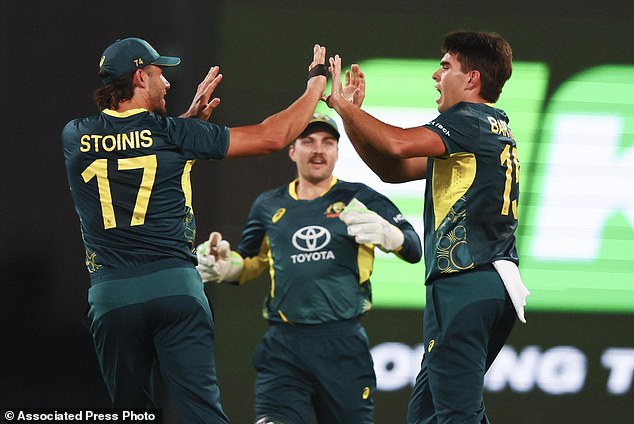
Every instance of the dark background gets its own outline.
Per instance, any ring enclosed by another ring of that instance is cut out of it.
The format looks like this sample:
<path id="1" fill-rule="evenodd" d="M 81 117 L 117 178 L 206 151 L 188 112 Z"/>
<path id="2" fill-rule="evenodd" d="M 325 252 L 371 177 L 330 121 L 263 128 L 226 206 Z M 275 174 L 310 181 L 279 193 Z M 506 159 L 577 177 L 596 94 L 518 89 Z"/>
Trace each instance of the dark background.
<path id="1" fill-rule="evenodd" d="M 61 1 L 55 2 L 2 0 L 0 7 L 0 66 L 2 138 L 0 145 L 2 193 L 2 251 L 0 255 L 0 308 L 1 332 L 0 407 L 107 407 L 109 403 L 87 330 L 82 325 L 89 279 L 83 263 L 84 251 L 66 179 L 59 134 L 67 120 L 97 112 L 89 96 L 98 83 L 96 72 L 101 53 L 114 39 L 135 36 L 145 38 L 162 54 L 180 56 L 183 64 L 166 72 L 173 88 L 167 98 L 169 114 L 177 115 L 186 110 L 198 84 L 211 65 L 219 65 L 225 77 L 216 93 L 223 101 L 211 120 L 231 126 L 254 123 L 287 106 L 304 90 L 306 71 L 312 57 L 312 44 L 319 43 L 343 57 L 344 65 L 371 57 L 438 58 L 442 35 L 456 28 L 498 31 L 510 41 L 516 60 L 547 62 L 551 71 L 549 94 L 574 73 L 599 64 L 633 63 L 632 20 L 634 4 L 624 1 L 548 1 L 501 3 L 492 1 L 466 2 L 325 0 L 320 2 L 286 1 Z M 211 229 L 221 230 L 229 240 L 237 240 L 251 203 L 260 191 L 286 182 L 294 176 L 294 169 L 283 151 L 269 157 L 196 164 L 193 171 L 194 199 L 200 242 Z M 245 287 L 208 287 L 217 319 L 217 359 L 223 400 L 228 414 L 237 424 L 250 422 L 253 408 L 251 351 L 266 327 L 259 312 L 266 283 L 262 280 Z M 570 407 L 569 399 L 495 395 L 487 406 L 504 422 L 629 422 L 620 412 L 632 406 L 623 399 L 600 401 L 582 410 Z M 596 334 L 616 323 L 630 322 L 628 339 L 631 344 L 631 316 L 598 316 L 590 318 L 533 313 L 534 325 L 519 328 L 510 341 L 543 340 L 552 323 L 570 322 L 563 334 L 578 328 L 580 340 L 592 321 L 602 323 Z M 371 338 L 399 336 L 401 341 L 414 344 L 419 342 L 421 312 L 374 310 L 366 323 Z M 377 398 L 377 423 L 403 422 L 408 392 Z M 590 419 L 610 414 L 610 420 Z"/>

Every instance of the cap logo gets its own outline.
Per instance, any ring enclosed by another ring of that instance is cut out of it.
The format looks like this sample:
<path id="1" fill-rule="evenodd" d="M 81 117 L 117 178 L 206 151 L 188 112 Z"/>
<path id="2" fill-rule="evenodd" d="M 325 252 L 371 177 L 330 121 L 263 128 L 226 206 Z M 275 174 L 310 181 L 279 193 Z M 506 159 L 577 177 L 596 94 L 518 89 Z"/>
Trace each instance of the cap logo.
<path id="1" fill-rule="evenodd" d="M 101 59 L 99 63 L 99 67 L 102 67 L 105 61 L 106 57 L 105 55 L 101 57 Z"/>
<path id="2" fill-rule="evenodd" d="M 137 58 L 139 59 L 135 59 L 134 62 L 136 67 L 139 67 L 145 63 L 143 62 L 142 58 Z"/>

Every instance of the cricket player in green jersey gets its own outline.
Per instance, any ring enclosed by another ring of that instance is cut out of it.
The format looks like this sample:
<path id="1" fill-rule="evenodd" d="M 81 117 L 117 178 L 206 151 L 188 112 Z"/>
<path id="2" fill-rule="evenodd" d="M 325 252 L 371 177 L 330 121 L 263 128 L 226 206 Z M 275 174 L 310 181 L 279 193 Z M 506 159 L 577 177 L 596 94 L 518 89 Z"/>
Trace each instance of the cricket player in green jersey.
<path id="1" fill-rule="evenodd" d="M 517 316 L 524 322 L 524 305 L 528 291 L 521 281 L 514 235 L 518 223 L 519 169 L 518 149 L 505 112 L 493 106 L 512 72 L 512 53 L 510 45 L 496 33 L 456 31 L 447 35 L 443 41 L 440 67 L 432 76 L 440 96 L 436 101 L 440 115 L 424 126 L 402 129 L 383 123 L 361 109 L 365 91 L 365 78 L 357 64 L 346 72 L 346 84 L 341 84 L 341 57 L 330 58 L 333 88 L 327 102 L 342 118 L 346 132 L 363 160 L 385 181 L 396 182 L 426 179 L 424 214 L 424 243 L 426 274 L 426 306 L 424 314 L 424 356 L 408 409 L 408 423 L 488 423 L 483 402 L 484 375 L 511 333 Z"/>
<path id="2" fill-rule="evenodd" d="M 233 128 L 207 122 L 220 100 L 211 96 L 222 77 L 218 67 L 212 67 L 199 86 L 189 109 L 179 117 L 166 117 L 165 97 L 171 86 L 163 74 L 164 67 L 179 65 L 180 58 L 159 55 L 151 45 L 139 38 L 126 38 L 115 42 L 104 51 L 99 64 L 99 76 L 103 85 L 92 94 L 101 112 L 96 115 L 70 121 L 62 131 L 63 149 L 72 196 L 80 222 L 90 280 L 88 321 L 103 376 L 115 408 L 154 408 L 158 406 L 153 380 L 160 373 L 167 384 L 185 423 L 228 423 L 220 401 L 213 350 L 214 326 L 210 303 L 197 270 L 194 245 L 195 225 L 191 196 L 190 169 L 197 159 L 217 159 L 265 154 L 284 148 L 303 131 L 326 86 L 325 49 L 315 44 L 306 90 L 293 104 L 259 124 Z"/>
<path id="3" fill-rule="evenodd" d="M 204 281 L 244 283 L 255 278 L 268 269 L 271 286 L 264 303 L 263 312 L 271 327 L 256 348 L 253 361 L 258 373 L 255 386 L 257 424 L 309 424 L 313 408 L 319 424 L 369 424 L 373 422 L 373 399 L 376 381 L 367 335 L 358 319 L 371 308 L 371 277 L 375 246 L 412 263 L 418 262 L 422 255 L 421 243 L 417 234 L 392 202 L 366 185 L 338 180 L 332 173 L 338 157 L 339 132 L 334 121 L 326 115 L 316 114 L 305 130 L 289 148 L 289 156 L 296 164 L 298 177 L 289 184 L 262 193 L 253 204 L 236 251 L 215 232 L 198 250 L 199 262 L 198 268 Z"/>

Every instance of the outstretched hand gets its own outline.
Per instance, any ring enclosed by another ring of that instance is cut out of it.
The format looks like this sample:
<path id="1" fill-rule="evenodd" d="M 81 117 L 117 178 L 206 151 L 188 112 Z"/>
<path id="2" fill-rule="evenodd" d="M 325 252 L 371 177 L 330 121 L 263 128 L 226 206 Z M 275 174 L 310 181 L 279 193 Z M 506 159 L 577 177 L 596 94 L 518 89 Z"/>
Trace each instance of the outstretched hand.
<path id="1" fill-rule="evenodd" d="M 345 71 L 345 86 L 341 81 L 341 59 L 339 55 L 329 58 L 329 71 L 332 77 L 331 94 L 323 99 L 330 107 L 335 109 L 346 102 L 361 108 L 365 95 L 365 76 L 358 64 L 353 64 L 350 70 Z"/>
<path id="2" fill-rule="evenodd" d="M 345 84 L 343 88 L 343 95 L 346 100 L 358 107 L 361 107 L 365 96 L 365 77 L 358 64 L 352 64 L 350 70 L 346 70 L 345 75 Z"/>
<path id="3" fill-rule="evenodd" d="M 314 87 L 319 90 L 322 95 L 326 87 L 327 80 L 327 76 L 325 64 L 326 56 L 326 48 L 316 43 L 313 48 L 313 59 L 308 67 L 309 75 L 308 83 L 308 87 Z M 315 74 L 317 76 L 311 76 L 312 72 L 317 71 L 319 66 L 321 66 L 323 70 L 323 73 L 319 72 Z"/>
<path id="4" fill-rule="evenodd" d="M 210 117 L 215 108 L 220 104 L 220 99 L 216 97 L 212 98 L 212 94 L 224 76 L 219 73 L 219 66 L 212 66 L 203 81 L 198 85 L 196 93 L 189 108 L 181 117 L 187 118 L 194 117 L 205 121 L 209 120 Z"/>

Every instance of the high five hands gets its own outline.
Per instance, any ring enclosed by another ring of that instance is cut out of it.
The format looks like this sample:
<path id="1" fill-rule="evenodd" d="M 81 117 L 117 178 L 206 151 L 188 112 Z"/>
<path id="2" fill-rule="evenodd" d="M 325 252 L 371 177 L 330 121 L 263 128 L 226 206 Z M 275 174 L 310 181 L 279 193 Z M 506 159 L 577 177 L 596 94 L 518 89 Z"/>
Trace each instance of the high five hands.
<path id="1" fill-rule="evenodd" d="M 328 69 L 332 78 L 332 84 L 330 96 L 324 96 L 322 99 L 328 106 L 337 110 L 341 107 L 351 104 L 357 107 L 361 107 L 365 96 L 365 76 L 358 64 L 352 64 L 351 69 L 345 71 L 345 83 L 342 83 L 341 76 L 341 59 L 339 55 L 329 58 L 330 65 Z"/>

